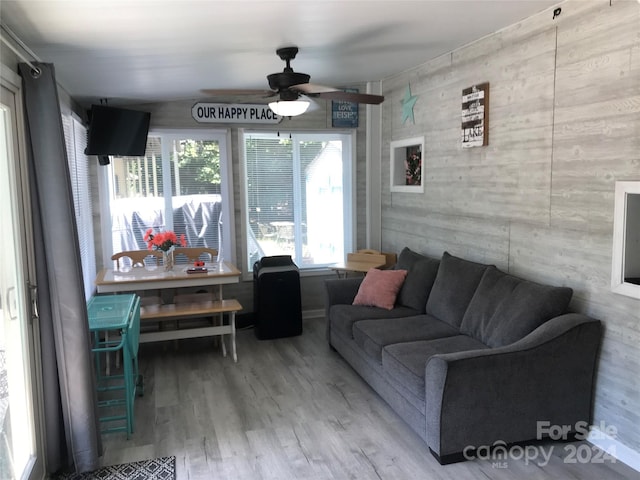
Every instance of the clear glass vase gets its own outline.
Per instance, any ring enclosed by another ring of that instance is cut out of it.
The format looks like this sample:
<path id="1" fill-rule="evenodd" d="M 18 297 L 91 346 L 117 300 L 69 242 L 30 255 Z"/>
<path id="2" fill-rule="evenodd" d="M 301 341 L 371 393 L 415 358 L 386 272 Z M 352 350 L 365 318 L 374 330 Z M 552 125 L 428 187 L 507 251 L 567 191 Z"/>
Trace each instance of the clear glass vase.
<path id="1" fill-rule="evenodd" d="M 163 251 L 163 263 L 164 269 L 165 271 L 169 271 L 173 270 L 174 262 L 174 253 L 173 249 L 171 249 L 167 251 Z"/>

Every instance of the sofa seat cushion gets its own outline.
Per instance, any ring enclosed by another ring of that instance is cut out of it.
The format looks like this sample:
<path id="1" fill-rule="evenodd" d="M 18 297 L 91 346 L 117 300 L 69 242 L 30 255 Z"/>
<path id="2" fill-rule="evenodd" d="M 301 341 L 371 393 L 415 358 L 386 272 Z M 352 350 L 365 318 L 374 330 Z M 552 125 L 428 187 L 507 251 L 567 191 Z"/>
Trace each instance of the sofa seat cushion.
<path id="1" fill-rule="evenodd" d="M 488 265 L 480 264 L 456 257 L 444 252 L 433 287 L 429 296 L 426 307 L 426 313 L 448 323 L 454 327 L 459 328 L 466 310 L 475 292 Z"/>
<path id="2" fill-rule="evenodd" d="M 427 340 L 451 336 L 460 335 L 458 330 L 443 322 L 427 315 L 419 315 L 410 317 L 391 319 L 361 320 L 353 324 L 353 337 L 356 343 L 371 357 L 380 363 L 382 362 L 382 350 L 386 345 L 419 340 Z"/>
<path id="3" fill-rule="evenodd" d="M 424 379 L 426 363 L 433 355 L 489 348 L 480 342 L 466 335 L 456 335 L 451 337 L 394 344 L 384 347 L 382 353 L 382 363 L 383 371 L 391 381 L 402 386 L 421 399 L 425 400 L 425 383 Z"/>
<path id="4" fill-rule="evenodd" d="M 427 257 L 417 253 L 406 247 L 400 253 L 396 264 L 395 269 L 405 270 L 408 272 L 401 289 L 397 297 L 397 304 L 413 308 L 421 313 L 425 312 L 426 304 L 437 274 L 440 260 Z"/>
<path id="5" fill-rule="evenodd" d="M 404 317 L 413 316 L 419 313 L 412 309 L 407 307 L 400 307 L 396 306 L 392 310 L 388 310 L 370 306 L 352 305 L 339 304 L 331 306 L 329 313 L 329 317 L 331 322 L 331 330 L 334 330 L 344 337 L 349 339 L 353 339 L 352 329 L 354 322 L 365 319 L 397 318 Z"/>
<path id="6" fill-rule="evenodd" d="M 572 289 L 565 287 L 557 287 L 538 284 L 504 273 L 494 267 L 489 267 L 485 272 L 464 316 L 460 329 L 461 333 L 467 334 L 491 347 L 504 346 L 519 340 L 548 320 L 565 313 L 572 295 Z"/>

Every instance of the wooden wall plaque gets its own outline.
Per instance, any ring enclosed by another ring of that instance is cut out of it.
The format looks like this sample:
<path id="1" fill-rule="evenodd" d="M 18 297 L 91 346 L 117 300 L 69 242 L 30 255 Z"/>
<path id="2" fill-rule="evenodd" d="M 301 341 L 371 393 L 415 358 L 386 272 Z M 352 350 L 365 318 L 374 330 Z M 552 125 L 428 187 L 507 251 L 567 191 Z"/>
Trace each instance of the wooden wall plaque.
<path id="1" fill-rule="evenodd" d="M 462 90 L 462 148 L 468 148 L 488 145 L 489 118 L 488 114 L 489 110 L 489 82 L 470 87 Z"/>

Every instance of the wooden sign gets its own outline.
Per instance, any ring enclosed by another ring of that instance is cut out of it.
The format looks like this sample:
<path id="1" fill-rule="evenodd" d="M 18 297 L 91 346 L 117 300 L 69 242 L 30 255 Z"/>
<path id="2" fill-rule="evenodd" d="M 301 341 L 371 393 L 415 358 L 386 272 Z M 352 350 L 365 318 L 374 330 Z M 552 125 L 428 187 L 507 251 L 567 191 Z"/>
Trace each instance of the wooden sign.
<path id="1" fill-rule="evenodd" d="M 488 115 L 489 109 L 489 83 L 482 83 L 484 84 L 475 85 L 462 91 L 462 148 L 468 148 L 488 145 L 488 133 L 489 127 L 488 123 L 489 119 Z"/>
<path id="2" fill-rule="evenodd" d="M 192 116 L 197 123 L 240 123 L 245 124 L 249 123 L 276 124 L 280 122 L 283 117 L 276 114 L 270 109 L 268 105 L 260 104 L 226 104 L 208 103 L 198 102 L 192 108 Z"/>

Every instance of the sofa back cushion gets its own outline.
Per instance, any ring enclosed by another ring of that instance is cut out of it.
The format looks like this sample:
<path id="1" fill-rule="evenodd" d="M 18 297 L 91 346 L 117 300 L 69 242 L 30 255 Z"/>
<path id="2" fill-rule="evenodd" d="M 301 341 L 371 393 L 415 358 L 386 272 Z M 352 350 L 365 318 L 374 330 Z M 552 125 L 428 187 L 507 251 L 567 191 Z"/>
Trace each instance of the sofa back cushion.
<path id="1" fill-rule="evenodd" d="M 558 287 L 542 285 L 507 274 L 494 267 L 489 267 L 485 272 L 464 316 L 460 329 L 462 333 L 469 335 L 491 347 L 497 347 L 510 344 L 522 338 L 546 321 L 554 317 L 565 313 L 572 295 L 572 289 L 565 287 Z"/>
<path id="2" fill-rule="evenodd" d="M 406 247 L 401 251 L 396 264 L 395 269 L 405 270 L 408 272 L 403 285 L 398 295 L 397 304 L 411 308 L 424 314 L 427 301 L 435 280 L 440 262 L 439 259 L 433 259 L 417 253 Z"/>
<path id="3" fill-rule="evenodd" d="M 460 327 L 463 317 L 484 273 L 488 266 L 459 258 L 444 252 L 439 267 L 434 284 L 426 305 L 426 313 L 435 317 L 457 328 Z"/>

